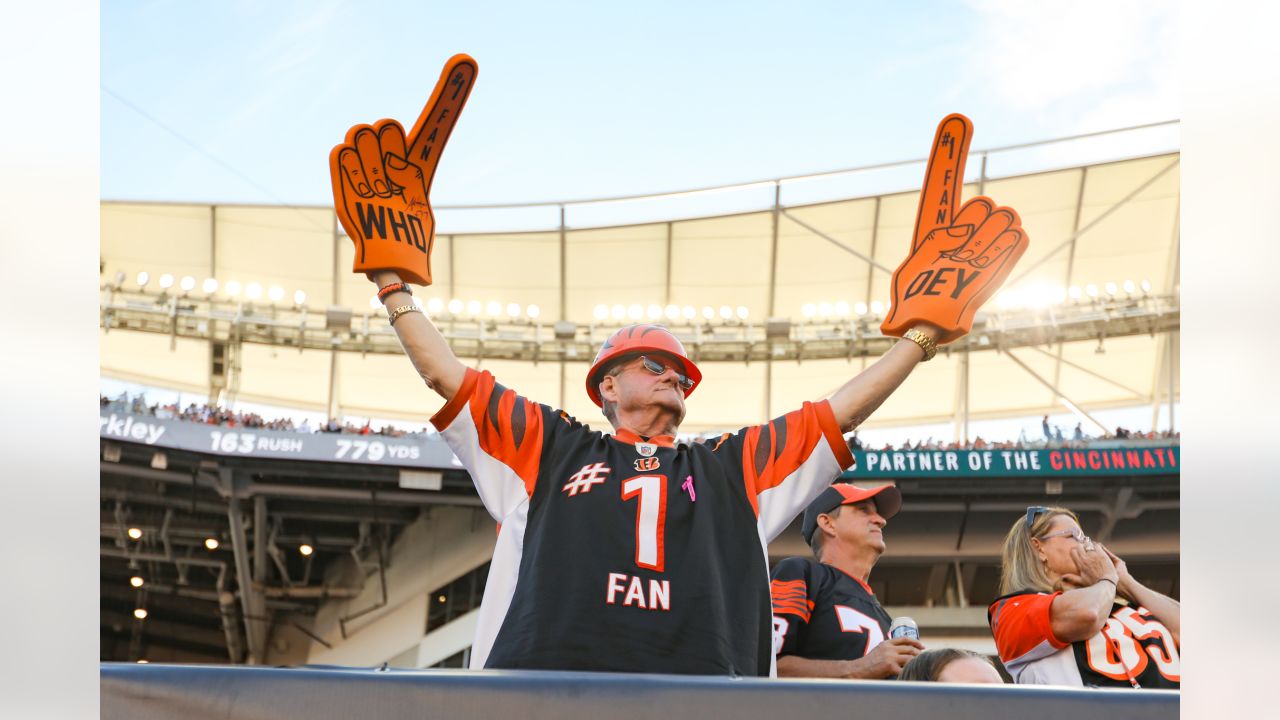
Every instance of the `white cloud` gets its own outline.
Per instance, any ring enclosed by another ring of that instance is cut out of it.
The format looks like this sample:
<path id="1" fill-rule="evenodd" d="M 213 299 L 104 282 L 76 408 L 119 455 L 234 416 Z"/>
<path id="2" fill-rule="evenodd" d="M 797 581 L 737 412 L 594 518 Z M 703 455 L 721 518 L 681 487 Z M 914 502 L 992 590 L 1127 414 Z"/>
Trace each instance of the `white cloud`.
<path id="1" fill-rule="evenodd" d="M 1093 130 L 1169 118 L 1177 115 L 1176 5 L 1138 0 L 1080 0 L 1070 4 L 1031 2 L 1021 0 L 970 0 L 970 5 L 979 15 L 969 74 L 1012 109 L 1030 113 L 1070 112 L 1074 127 Z"/>

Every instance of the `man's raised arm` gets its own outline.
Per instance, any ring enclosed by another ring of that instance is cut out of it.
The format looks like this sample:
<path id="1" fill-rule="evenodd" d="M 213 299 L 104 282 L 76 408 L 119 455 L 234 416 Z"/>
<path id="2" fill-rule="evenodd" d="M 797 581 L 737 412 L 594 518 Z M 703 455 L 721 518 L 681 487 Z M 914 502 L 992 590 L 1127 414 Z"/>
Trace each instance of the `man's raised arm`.
<path id="1" fill-rule="evenodd" d="M 392 326 L 413 366 L 429 387 L 448 401 L 457 393 L 464 379 L 466 367 L 454 354 L 444 337 L 423 312 L 404 312 L 396 318 Z M 407 292 L 399 291 L 387 295 L 382 301 L 390 314 L 398 308 L 414 305 L 412 297 Z M 375 283 L 381 288 L 401 281 L 395 271 L 377 271 L 372 274 Z"/>

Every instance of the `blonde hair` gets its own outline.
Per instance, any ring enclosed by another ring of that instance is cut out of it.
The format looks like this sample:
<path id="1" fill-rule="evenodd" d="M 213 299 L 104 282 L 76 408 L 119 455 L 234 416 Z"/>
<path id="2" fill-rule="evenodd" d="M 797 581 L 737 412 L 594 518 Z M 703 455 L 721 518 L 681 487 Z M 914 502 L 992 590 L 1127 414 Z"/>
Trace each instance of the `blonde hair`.
<path id="1" fill-rule="evenodd" d="M 1053 584 L 1031 540 L 1045 534 L 1055 517 L 1065 515 L 1079 523 L 1077 515 L 1067 508 L 1051 506 L 1035 517 L 1029 530 L 1024 515 L 1019 516 L 1008 533 L 1003 544 L 1000 589 L 1000 594 L 1004 595 L 1021 590 L 1035 590 L 1050 593 L 1053 589 Z"/>

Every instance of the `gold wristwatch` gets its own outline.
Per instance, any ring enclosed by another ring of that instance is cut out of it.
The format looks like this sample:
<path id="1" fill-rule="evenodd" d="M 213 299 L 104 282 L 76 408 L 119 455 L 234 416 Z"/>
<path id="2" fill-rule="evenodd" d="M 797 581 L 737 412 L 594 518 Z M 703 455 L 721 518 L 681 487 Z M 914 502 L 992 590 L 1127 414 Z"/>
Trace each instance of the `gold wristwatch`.
<path id="1" fill-rule="evenodd" d="M 913 328 L 904 333 L 903 338 L 914 342 L 919 345 L 925 354 L 923 362 L 927 362 L 935 357 L 938 347 L 935 341 L 922 332 Z"/>

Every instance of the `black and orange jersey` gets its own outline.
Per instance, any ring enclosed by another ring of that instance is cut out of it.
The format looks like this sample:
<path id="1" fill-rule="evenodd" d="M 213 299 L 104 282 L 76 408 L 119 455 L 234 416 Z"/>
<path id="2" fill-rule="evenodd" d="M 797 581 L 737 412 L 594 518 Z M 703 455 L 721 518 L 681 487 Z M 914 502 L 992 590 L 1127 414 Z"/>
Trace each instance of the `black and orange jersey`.
<path id="1" fill-rule="evenodd" d="M 989 606 L 988 617 L 999 656 L 1014 681 L 1021 684 L 1065 685 L 1095 687 L 1134 687 L 1176 689 L 1180 687 L 1180 659 L 1178 645 L 1171 632 L 1144 607 L 1119 601 L 1115 603 L 1104 627 L 1090 639 L 1068 643 L 1056 638 L 1050 624 L 1050 607 L 1060 592 L 1021 591 L 999 598 Z"/>
<path id="2" fill-rule="evenodd" d="M 852 461 L 828 402 L 809 403 L 768 423 L 704 442 L 676 443 L 670 436 L 643 438 L 623 429 L 612 435 L 594 431 L 558 410 L 529 401 L 497 383 L 490 373 L 469 369 L 458 393 L 432 420 L 471 475 L 485 506 L 501 526 L 472 646 L 471 667 L 558 669 L 756 676 L 771 674 L 767 544 Z"/>
<path id="3" fill-rule="evenodd" d="M 779 562 L 771 574 L 771 591 L 773 610 L 773 651 L 778 656 L 792 655 L 809 659 L 844 660 L 861 658 L 887 637 L 891 624 L 890 617 L 864 582 L 835 567 L 806 558 L 792 557 Z"/>

